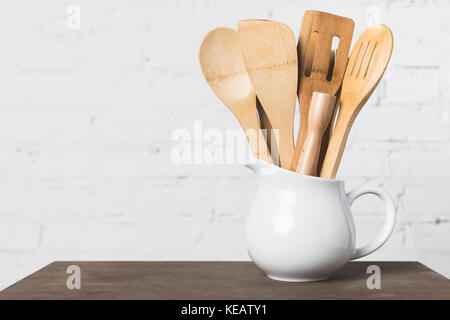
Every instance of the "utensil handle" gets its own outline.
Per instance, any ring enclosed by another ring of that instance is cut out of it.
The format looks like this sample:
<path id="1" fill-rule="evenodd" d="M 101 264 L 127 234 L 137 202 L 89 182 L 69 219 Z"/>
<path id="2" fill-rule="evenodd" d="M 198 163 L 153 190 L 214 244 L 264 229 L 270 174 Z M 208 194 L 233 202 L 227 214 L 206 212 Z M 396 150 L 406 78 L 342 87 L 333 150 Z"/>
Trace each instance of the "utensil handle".
<path id="1" fill-rule="evenodd" d="M 329 122 L 334 110 L 334 106 L 336 101 L 336 97 L 327 93 L 314 92 L 312 98 L 310 108 L 308 115 L 308 124 L 307 135 L 301 151 L 297 166 L 296 167 L 296 172 L 308 175 L 316 176 L 318 158 L 323 134 Z"/>
<path id="2" fill-rule="evenodd" d="M 364 186 L 353 190 L 347 194 L 347 198 L 351 206 L 357 198 L 366 194 L 372 194 L 377 196 L 384 202 L 385 212 L 386 219 L 381 231 L 378 235 L 373 241 L 362 247 L 355 249 L 353 256 L 350 260 L 358 259 L 365 256 L 370 254 L 378 249 L 385 243 L 392 233 L 395 225 L 396 219 L 396 209 L 393 201 L 391 197 L 387 192 L 382 189 L 378 187 L 372 186 Z"/>
<path id="3" fill-rule="evenodd" d="M 291 170 L 296 172 L 299 161 L 301 152 L 303 150 L 303 146 L 305 142 L 308 129 L 308 114 L 313 92 L 308 92 L 305 94 L 299 95 L 300 115 L 300 120 L 298 133 L 291 164 Z"/>
<path id="4" fill-rule="evenodd" d="M 299 160 L 296 170 L 296 172 L 307 175 L 314 176 L 316 175 L 316 171 L 318 158 L 319 154 L 319 149 L 321 138 L 320 134 L 312 133 L 307 135 L 307 137 L 303 145 L 303 149 L 301 154 Z"/>
<path id="5" fill-rule="evenodd" d="M 340 111 L 339 113 L 338 118 L 333 132 L 332 133 L 322 166 L 320 174 L 320 177 L 324 178 L 335 179 L 345 147 L 354 119 L 349 118 L 347 115 L 343 115 Z M 340 110 L 342 110 L 345 106 L 341 104 Z"/>
<path id="6" fill-rule="evenodd" d="M 339 103 L 341 90 L 338 90 L 338 92 L 336 95 L 336 101 L 334 105 L 334 111 L 329 124 L 323 135 L 321 144 L 321 148 L 319 153 L 319 157 L 317 167 L 317 171 L 318 175 L 320 175 L 323 164 L 328 147 L 334 127 L 339 108 Z"/>
<path id="7" fill-rule="evenodd" d="M 253 154 L 255 158 L 263 160 L 269 163 L 273 164 L 273 162 L 266 140 L 263 135 L 261 130 L 259 128 L 255 129 L 251 128 L 246 130 L 245 131 L 246 136 Z"/>
<path id="8" fill-rule="evenodd" d="M 273 163 L 267 142 L 260 127 L 256 112 L 248 112 L 239 116 L 241 117 L 237 117 L 244 132 L 246 136 L 252 152 L 255 158 L 263 160 L 273 165 Z"/>

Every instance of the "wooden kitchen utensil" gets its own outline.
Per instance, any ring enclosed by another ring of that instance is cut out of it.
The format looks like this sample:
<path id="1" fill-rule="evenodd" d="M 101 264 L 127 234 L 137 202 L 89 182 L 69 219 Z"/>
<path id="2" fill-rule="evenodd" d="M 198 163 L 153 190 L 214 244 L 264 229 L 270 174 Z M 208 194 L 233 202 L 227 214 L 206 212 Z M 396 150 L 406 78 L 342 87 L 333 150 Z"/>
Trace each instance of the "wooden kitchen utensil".
<path id="1" fill-rule="evenodd" d="M 251 23 L 246 23 L 239 25 L 238 32 L 240 36 L 243 56 L 249 76 L 259 100 L 269 120 L 277 142 L 281 166 L 289 169 L 294 149 L 293 130 L 293 120 L 295 111 L 298 74 L 297 54 L 294 34 L 288 26 L 277 22 L 269 21 L 256 21 Z"/>
<path id="2" fill-rule="evenodd" d="M 335 96 L 336 97 L 336 101 L 334 107 L 334 111 L 331 117 L 331 120 L 322 137 L 321 146 L 317 166 L 317 173 L 320 174 L 323 163 L 328 147 L 331 136 L 339 109 L 339 101 L 340 97 L 341 89 L 339 89 Z"/>
<path id="3" fill-rule="evenodd" d="M 267 144 L 270 152 L 271 148 L 271 144 L 272 138 L 271 136 L 272 132 L 272 127 L 270 123 L 270 121 L 261 104 L 258 99 L 257 102 L 257 107 L 260 123 L 261 129 L 265 130 L 263 133 L 266 138 Z M 278 155 L 274 158 L 275 155 L 271 152 L 272 159 L 278 159 Z M 279 160 L 276 162 L 279 163 Z"/>
<path id="4" fill-rule="evenodd" d="M 308 175 L 315 176 L 317 171 L 317 165 L 322 137 L 326 128 L 330 122 L 334 109 L 333 107 L 336 101 L 336 97 L 325 93 L 314 92 L 312 98 L 308 115 L 308 131 L 300 156 L 298 165 L 296 168 L 296 172 Z"/>
<path id="5" fill-rule="evenodd" d="M 273 153 L 271 149 L 272 137 L 272 127 L 269 119 L 261 104 L 258 99 L 257 103 L 257 107 L 261 128 L 261 129 L 265 130 L 264 135 L 266 139 L 269 150 L 271 153 L 271 158 L 277 160 L 274 162 L 279 163 L 279 156 L 278 156 L 276 148 L 274 148 Z M 259 19 L 245 19 L 247 20 L 243 20 L 239 21 L 238 26 L 238 30 L 246 24 L 248 24 L 267 20 Z"/>
<path id="6" fill-rule="evenodd" d="M 335 178 L 345 146 L 351 127 L 360 110 L 371 95 L 379 82 L 389 62 L 393 47 L 393 38 L 391 30 L 386 25 L 376 25 L 369 28 L 363 33 L 355 44 L 350 57 L 343 81 L 338 118 L 335 125 L 321 171 L 320 176 L 326 178 Z"/>
<path id="7" fill-rule="evenodd" d="M 303 17 L 298 44 L 299 66 L 299 78 L 298 95 L 300 107 L 300 126 L 291 166 L 294 171 L 297 166 L 300 155 L 308 130 L 308 113 L 312 95 L 313 92 L 320 92 L 335 95 L 341 85 L 348 59 L 354 28 L 354 23 L 352 19 L 347 18 L 319 11 L 306 11 Z M 330 53 L 334 37 L 340 39 L 336 51 L 334 67 L 331 73 L 329 72 L 331 62 Z"/>
<path id="8" fill-rule="evenodd" d="M 242 56 L 237 32 L 228 28 L 217 28 L 207 34 L 203 40 L 200 48 L 199 59 L 204 76 L 211 88 L 215 93 L 229 108 L 238 120 L 246 135 L 253 153 L 256 158 L 264 160 L 270 163 L 273 163 L 265 140 L 262 134 L 257 117 L 256 102 L 256 95 L 248 76 Z"/>
<path id="9" fill-rule="evenodd" d="M 338 109 L 338 105 L 337 103 L 333 106 L 334 110 L 329 123 L 322 137 L 321 146 L 318 159 L 317 168 L 316 172 L 320 173 L 320 169 L 321 169 L 328 145 L 332 130 L 334 126 L 335 121 Z M 331 78 L 334 67 L 336 54 L 336 50 L 331 50 L 329 74 L 328 78 Z M 338 88 L 338 92 L 336 94 L 336 101 L 339 101 L 340 90 Z"/>

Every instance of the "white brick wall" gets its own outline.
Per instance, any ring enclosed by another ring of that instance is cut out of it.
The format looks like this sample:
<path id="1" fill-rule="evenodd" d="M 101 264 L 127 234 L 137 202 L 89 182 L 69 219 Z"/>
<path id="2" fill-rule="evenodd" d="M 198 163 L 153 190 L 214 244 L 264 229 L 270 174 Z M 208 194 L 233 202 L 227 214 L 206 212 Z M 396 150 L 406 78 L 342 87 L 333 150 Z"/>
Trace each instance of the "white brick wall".
<path id="1" fill-rule="evenodd" d="M 375 5 L 379 9 L 380 21 L 392 27 L 395 38 L 394 53 L 385 78 L 356 121 L 339 175 L 347 182 L 348 189 L 365 184 L 381 185 L 392 194 L 399 206 L 399 223 L 390 241 L 368 259 L 401 260 L 419 260 L 450 277 L 450 89 L 450 2 L 425 0 L 378 1 L 218 0 L 205 1 L 189 0 L 134 0 L 98 1 L 3 0 L 0 4 L 0 238 L 0 289 L 51 261 L 58 259 L 166 259 L 198 259 L 237 260 L 248 259 L 243 241 L 243 226 L 255 185 L 246 169 L 239 166 L 176 166 L 171 163 L 171 133 L 178 128 L 192 128 L 194 120 L 202 120 L 205 128 L 238 128 L 236 121 L 209 89 L 202 78 L 197 59 L 198 46 L 206 32 L 217 26 L 235 27 L 238 20 L 246 18 L 267 18 L 287 23 L 298 34 L 303 12 L 308 9 L 318 9 L 353 17 L 356 23 L 355 38 L 364 30 Z M 360 244 L 373 237 L 382 224 L 381 204 L 368 196 L 354 206 Z M 71 3 L 81 7 L 81 30 L 70 30 L 66 25 L 66 9 Z"/>

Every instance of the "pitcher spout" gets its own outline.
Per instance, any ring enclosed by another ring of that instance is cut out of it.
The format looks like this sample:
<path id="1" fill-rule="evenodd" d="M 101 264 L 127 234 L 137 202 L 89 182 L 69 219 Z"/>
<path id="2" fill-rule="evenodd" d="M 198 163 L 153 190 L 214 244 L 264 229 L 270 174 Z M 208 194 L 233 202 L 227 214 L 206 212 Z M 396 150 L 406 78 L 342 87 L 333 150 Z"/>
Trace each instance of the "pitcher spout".
<path id="1" fill-rule="evenodd" d="M 256 175 L 275 174 L 279 168 L 280 167 L 274 166 L 274 165 L 262 160 L 258 159 L 255 159 L 243 165 L 249 169 Z"/>
<path id="2" fill-rule="evenodd" d="M 258 163 L 257 165 L 256 161 L 254 161 L 244 164 L 244 168 L 245 167 L 249 169 L 255 174 L 259 173 L 258 172 Z"/>

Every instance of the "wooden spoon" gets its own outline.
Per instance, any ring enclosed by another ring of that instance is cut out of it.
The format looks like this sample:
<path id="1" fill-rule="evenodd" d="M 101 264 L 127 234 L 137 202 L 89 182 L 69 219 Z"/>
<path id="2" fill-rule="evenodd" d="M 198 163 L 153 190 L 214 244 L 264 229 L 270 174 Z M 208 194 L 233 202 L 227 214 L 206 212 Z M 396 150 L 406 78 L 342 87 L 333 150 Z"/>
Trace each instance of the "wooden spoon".
<path id="1" fill-rule="evenodd" d="M 308 115 L 308 132 L 300 156 L 299 162 L 296 171 L 303 174 L 315 176 L 317 171 L 317 165 L 322 137 L 327 127 L 334 112 L 334 107 L 336 100 L 335 96 L 323 93 L 313 92 L 310 108 Z"/>
<path id="2" fill-rule="evenodd" d="M 288 26 L 277 22 L 269 21 L 255 21 L 251 23 L 240 24 L 238 30 L 240 36 L 244 60 L 250 78 L 257 95 L 273 129 L 277 143 L 282 168 L 289 168 L 291 163 L 294 149 L 293 128 L 293 120 L 295 111 L 298 74 L 297 54 L 294 34 Z"/>
<path id="3" fill-rule="evenodd" d="M 327 178 L 335 178 L 350 130 L 353 123 L 357 115 L 371 95 L 381 79 L 389 62 L 393 47 L 393 38 L 391 30 L 386 25 L 376 25 L 369 28 L 363 33 L 355 44 L 350 57 L 343 81 L 340 102 L 340 110 L 324 161 L 320 176 Z"/>
<path id="4" fill-rule="evenodd" d="M 348 59 L 354 28 L 354 23 L 352 19 L 347 18 L 319 11 L 306 11 L 303 17 L 298 44 L 299 66 L 299 80 L 298 95 L 300 107 L 300 125 L 294 154 L 291 167 L 294 171 L 298 163 L 300 155 L 308 130 L 308 113 L 313 91 L 335 95 L 341 85 Z M 338 37 L 339 41 L 332 73 L 329 72 L 331 63 L 330 54 L 334 37 Z"/>
<path id="5" fill-rule="evenodd" d="M 270 163 L 273 163 L 265 140 L 262 134 L 257 117 L 256 102 L 256 95 L 249 78 L 244 64 L 240 47 L 239 38 L 237 32 L 228 28 L 217 28 L 207 34 L 203 40 L 200 48 L 199 59 L 204 76 L 211 88 L 215 93 L 229 108 L 238 120 L 246 135 L 253 153 L 256 158 L 264 160 Z"/>

